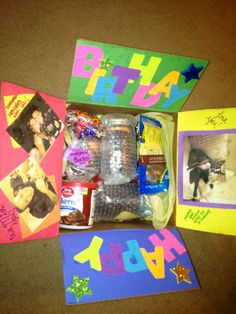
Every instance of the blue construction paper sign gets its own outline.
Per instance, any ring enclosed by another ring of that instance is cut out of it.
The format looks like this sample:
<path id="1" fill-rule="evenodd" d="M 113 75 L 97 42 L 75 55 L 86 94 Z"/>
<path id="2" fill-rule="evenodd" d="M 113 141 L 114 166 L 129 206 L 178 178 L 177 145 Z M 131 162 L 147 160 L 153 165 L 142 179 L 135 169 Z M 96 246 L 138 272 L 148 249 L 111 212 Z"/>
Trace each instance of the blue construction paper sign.
<path id="1" fill-rule="evenodd" d="M 199 284 L 185 246 L 177 229 L 164 229 L 160 230 L 146 229 L 125 229 L 123 230 L 112 230 L 66 234 L 61 235 L 60 239 L 63 255 L 63 263 L 64 281 L 66 301 L 67 304 L 77 304 L 94 302 L 113 299 L 133 297 L 173 291 L 186 290 L 199 288 Z"/>

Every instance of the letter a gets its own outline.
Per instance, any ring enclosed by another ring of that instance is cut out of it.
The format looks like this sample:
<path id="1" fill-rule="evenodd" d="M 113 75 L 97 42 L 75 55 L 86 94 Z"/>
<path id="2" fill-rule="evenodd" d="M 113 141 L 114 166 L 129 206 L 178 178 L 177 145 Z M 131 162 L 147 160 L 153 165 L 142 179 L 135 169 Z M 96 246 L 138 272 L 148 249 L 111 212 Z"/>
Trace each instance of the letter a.
<path id="1" fill-rule="evenodd" d="M 141 252 L 142 253 L 149 270 L 152 274 L 155 279 L 158 279 L 165 278 L 165 274 L 164 257 L 164 251 L 163 247 L 155 247 L 155 248 L 154 252 L 147 252 L 144 248 L 140 248 Z M 152 261 L 156 261 L 156 263 L 155 263 Z"/>
<path id="2" fill-rule="evenodd" d="M 170 91 L 173 84 L 176 85 L 177 85 L 180 74 L 179 72 L 175 71 L 171 71 L 158 83 L 149 91 L 150 96 L 151 95 L 155 95 L 159 92 L 165 93 L 165 95 L 168 99 L 170 95 Z"/>

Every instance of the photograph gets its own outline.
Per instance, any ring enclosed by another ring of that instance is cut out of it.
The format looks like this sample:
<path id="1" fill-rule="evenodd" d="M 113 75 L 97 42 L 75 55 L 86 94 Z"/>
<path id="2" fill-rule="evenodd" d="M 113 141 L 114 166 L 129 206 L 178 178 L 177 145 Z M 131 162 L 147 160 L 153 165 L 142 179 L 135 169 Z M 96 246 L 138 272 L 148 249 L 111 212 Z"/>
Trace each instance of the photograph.
<path id="1" fill-rule="evenodd" d="M 183 153 L 183 164 L 182 179 L 183 191 L 183 201 L 189 201 L 218 204 L 236 204 L 236 165 L 235 161 L 236 153 L 235 143 L 236 139 L 236 134 L 232 133 L 225 133 L 225 131 L 219 131 L 217 132 L 199 132 L 199 134 L 185 134 L 183 144 L 184 142 Z"/>
<path id="2" fill-rule="evenodd" d="M 7 131 L 12 138 L 31 155 L 34 160 L 39 161 L 43 158 L 48 150 L 55 141 L 57 137 L 60 133 L 63 127 L 62 123 L 55 113 L 50 107 L 37 92 L 30 102 L 16 119 L 7 129 Z"/>
<path id="3" fill-rule="evenodd" d="M 35 230 L 54 209 L 58 202 L 58 196 L 53 186 L 53 181 L 46 176 L 39 164 L 30 158 L 19 166 L 0 182 L 0 188 L 19 214 L 23 219 L 31 231 Z"/>

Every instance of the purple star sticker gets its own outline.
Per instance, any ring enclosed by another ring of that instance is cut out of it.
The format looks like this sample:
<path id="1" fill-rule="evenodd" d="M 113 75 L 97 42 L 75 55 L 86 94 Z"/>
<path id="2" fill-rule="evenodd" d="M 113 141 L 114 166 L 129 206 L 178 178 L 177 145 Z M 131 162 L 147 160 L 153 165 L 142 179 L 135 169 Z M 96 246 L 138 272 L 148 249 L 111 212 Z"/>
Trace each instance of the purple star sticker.
<path id="1" fill-rule="evenodd" d="M 181 72 L 182 75 L 185 76 L 185 83 L 186 83 L 192 79 L 199 79 L 199 74 L 204 68 L 203 66 L 199 66 L 197 67 L 193 64 L 191 64 L 188 69 Z"/>

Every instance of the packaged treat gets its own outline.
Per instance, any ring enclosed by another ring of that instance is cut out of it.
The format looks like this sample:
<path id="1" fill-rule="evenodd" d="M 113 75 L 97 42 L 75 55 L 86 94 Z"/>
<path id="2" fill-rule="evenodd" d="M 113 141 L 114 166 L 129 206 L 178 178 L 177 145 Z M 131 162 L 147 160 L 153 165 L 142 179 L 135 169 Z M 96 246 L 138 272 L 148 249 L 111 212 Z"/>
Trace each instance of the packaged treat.
<path id="1" fill-rule="evenodd" d="M 80 140 L 74 139 L 73 141 L 65 150 L 63 160 L 64 158 L 64 176 L 70 181 L 81 183 L 87 183 L 91 181 L 95 177 L 99 174 L 100 170 L 101 155 L 100 154 L 100 143 L 96 140 L 90 140 L 85 138 Z"/>
<path id="2" fill-rule="evenodd" d="M 71 109 L 69 108 L 66 112 L 66 124 L 68 132 L 70 133 L 73 138 L 81 139 L 82 138 L 91 138 L 89 139 L 96 138 L 100 138 L 102 134 L 102 128 L 100 120 L 94 115 L 89 113 L 85 112 L 75 109 Z"/>
<path id="3" fill-rule="evenodd" d="M 139 189 L 141 194 L 154 194 L 168 191 L 169 183 L 169 178 L 168 171 L 165 158 L 162 147 L 162 126 L 159 121 L 143 115 L 139 115 L 139 134 L 138 157 L 138 171 Z"/>
<path id="4" fill-rule="evenodd" d="M 60 227 L 67 229 L 87 229 L 93 227 L 93 222 L 95 201 L 94 197 L 95 191 L 97 187 L 97 184 L 81 184 L 74 182 L 63 182 L 62 185 L 61 215 Z"/>
<path id="5" fill-rule="evenodd" d="M 100 139 L 102 132 L 101 122 L 97 117 L 89 113 L 74 109 L 69 108 L 66 112 L 65 142 L 63 164 L 63 178 L 70 181 L 81 183 L 89 183 L 93 178 L 99 174 L 101 157 L 100 150 Z"/>

